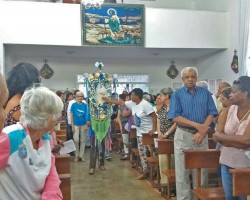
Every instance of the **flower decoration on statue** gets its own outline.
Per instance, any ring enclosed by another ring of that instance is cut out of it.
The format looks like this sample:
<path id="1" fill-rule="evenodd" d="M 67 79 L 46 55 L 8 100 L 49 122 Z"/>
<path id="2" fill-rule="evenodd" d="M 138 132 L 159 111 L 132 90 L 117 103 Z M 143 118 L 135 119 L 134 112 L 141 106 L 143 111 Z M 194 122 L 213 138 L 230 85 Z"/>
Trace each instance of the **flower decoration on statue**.
<path id="1" fill-rule="evenodd" d="M 96 62 L 95 65 L 95 67 L 100 69 L 101 70 L 104 66 L 105 65 L 101 62 Z"/>

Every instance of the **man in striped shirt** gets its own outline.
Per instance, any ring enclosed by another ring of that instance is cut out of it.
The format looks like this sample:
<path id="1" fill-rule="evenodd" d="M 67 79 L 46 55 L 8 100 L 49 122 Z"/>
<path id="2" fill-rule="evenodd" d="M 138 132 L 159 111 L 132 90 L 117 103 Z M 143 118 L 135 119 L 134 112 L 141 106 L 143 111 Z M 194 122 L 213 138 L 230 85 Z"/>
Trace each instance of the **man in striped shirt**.
<path id="1" fill-rule="evenodd" d="M 216 107 L 214 103 L 211 95 L 207 89 L 197 86 L 196 85 L 198 74 L 197 68 L 192 67 L 185 67 L 181 72 L 181 77 L 184 83 L 184 87 L 177 89 L 171 98 L 170 109 L 168 116 L 168 118 L 173 120 L 173 122 L 177 124 L 177 128 L 174 139 L 175 153 L 176 180 L 177 196 L 177 200 L 189 200 L 193 199 L 191 192 L 189 177 L 189 170 L 185 170 L 184 161 L 184 157 L 183 150 L 192 149 L 208 149 L 208 143 L 207 132 L 212 121 L 213 121 L 214 117 L 218 115 Z M 207 182 L 207 174 L 206 170 L 202 170 L 202 185 L 205 186 Z"/>

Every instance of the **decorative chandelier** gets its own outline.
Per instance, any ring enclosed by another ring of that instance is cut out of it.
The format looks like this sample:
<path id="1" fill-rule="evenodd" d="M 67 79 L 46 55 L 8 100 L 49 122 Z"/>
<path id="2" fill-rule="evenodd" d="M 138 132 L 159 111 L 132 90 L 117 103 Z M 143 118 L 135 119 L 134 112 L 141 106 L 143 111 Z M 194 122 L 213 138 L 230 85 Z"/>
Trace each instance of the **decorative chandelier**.
<path id="1" fill-rule="evenodd" d="M 92 7 L 99 9 L 101 8 L 101 6 L 104 2 L 104 0 L 81 0 L 81 3 L 86 7 L 84 8 L 88 9 Z"/>

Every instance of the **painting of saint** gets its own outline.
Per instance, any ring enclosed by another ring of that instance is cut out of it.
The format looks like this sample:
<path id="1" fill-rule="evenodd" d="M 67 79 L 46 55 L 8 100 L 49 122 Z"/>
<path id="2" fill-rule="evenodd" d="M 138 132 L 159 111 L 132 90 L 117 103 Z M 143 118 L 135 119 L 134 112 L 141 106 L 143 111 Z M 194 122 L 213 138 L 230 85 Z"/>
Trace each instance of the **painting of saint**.
<path id="1" fill-rule="evenodd" d="M 144 5 L 128 4 L 124 5 L 116 4 L 104 4 L 100 9 L 92 8 L 87 9 L 82 5 L 82 37 L 83 45 L 94 45 L 117 46 L 144 46 Z"/>

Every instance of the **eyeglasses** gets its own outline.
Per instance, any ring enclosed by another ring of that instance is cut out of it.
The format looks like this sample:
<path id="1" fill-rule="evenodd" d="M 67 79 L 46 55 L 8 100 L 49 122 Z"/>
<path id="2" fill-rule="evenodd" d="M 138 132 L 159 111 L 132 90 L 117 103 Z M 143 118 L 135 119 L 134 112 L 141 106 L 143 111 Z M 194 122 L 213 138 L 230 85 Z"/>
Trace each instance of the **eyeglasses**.
<path id="1" fill-rule="evenodd" d="M 78 97 L 85 97 L 83 96 L 75 96 Z"/>

